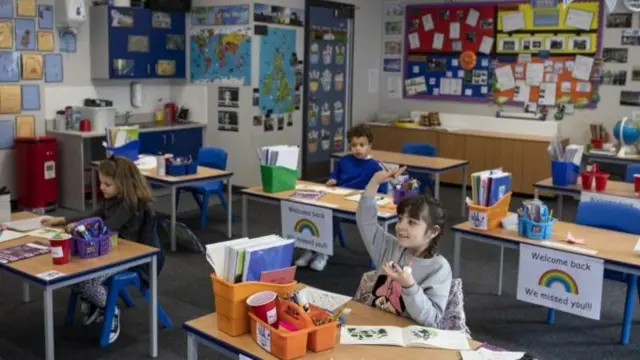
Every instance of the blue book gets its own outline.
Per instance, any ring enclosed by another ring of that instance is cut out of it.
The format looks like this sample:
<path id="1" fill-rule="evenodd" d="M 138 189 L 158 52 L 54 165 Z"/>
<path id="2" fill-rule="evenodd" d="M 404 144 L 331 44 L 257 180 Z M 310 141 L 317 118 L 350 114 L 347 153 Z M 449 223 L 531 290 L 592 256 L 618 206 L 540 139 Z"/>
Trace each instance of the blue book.
<path id="1" fill-rule="evenodd" d="M 291 266 L 293 260 L 294 246 L 295 239 L 283 239 L 278 241 L 258 245 L 246 248 L 244 258 L 244 270 L 242 276 L 242 281 L 259 281 L 261 276 L 262 272 L 267 271 L 277 270 Z"/>
<path id="2" fill-rule="evenodd" d="M 492 206 L 498 202 L 503 197 L 511 191 L 512 176 L 511 173 L 501 173 L 490 175 L 490 182 L 489 197 L 488 206 Z"/>

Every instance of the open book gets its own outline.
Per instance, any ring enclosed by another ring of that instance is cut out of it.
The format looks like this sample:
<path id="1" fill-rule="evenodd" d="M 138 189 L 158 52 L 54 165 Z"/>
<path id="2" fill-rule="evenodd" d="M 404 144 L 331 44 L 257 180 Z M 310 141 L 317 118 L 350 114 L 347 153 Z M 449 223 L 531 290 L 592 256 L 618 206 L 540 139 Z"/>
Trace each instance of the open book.
<path id="1" fill-rule="evenodd" d="M 409 326 L 404 328 L 392 326 L 342 326 L 341 333 L 340 343 L 346 345 L 389 345 L 407 347 L 430 347 L 454 350 L 469 350 L 470 348 L 467 337 L 463 332 L 455 331 L 441 330 L 418 326 Z"/>

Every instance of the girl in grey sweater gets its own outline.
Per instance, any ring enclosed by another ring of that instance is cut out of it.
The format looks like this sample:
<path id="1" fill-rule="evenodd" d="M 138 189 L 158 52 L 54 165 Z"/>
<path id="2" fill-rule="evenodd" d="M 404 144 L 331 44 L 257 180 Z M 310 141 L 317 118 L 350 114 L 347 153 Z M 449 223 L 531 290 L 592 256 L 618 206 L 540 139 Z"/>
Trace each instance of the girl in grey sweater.
<path id="1" fill-rule="evenodd" d="M 399 217 L 396 227 L 396 237 L 384 231 L 377 221 L 377 209 L 375 197 L 380 184 L 390 181 L 403 172 L 405 168 L 390 171 L 382 170 L 374 175 L 367 186 L 360 200 L 356 218 L 358 227 L 366 247 L 372 259 L 378 268 L 377 272 L 378 278 L 374 285 L 370 297 L 372 306 L 400 315 L 409 317 L 422 326 L 437 327 L 443 316 L 446 307 L 452 280 L 452 273 L 448 261 L 437 252 L 438 241 L 444 229 L 446 217 L 445 211 L 437 200 L 422 195 L 403 199 L 397 207 Z"/>

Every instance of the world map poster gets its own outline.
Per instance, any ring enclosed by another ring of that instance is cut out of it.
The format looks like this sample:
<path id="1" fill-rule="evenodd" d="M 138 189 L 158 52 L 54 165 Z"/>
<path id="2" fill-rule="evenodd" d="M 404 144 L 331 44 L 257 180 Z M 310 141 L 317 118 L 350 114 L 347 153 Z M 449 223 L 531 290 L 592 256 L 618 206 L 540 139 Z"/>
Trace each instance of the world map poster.
<path id="1" fill-rule="evenodd" d="M 269 27 L 266 35 L 261 36 L 260 53 L 260 57 L 259 108 L 263 114 L 271 113 L 275 114 L 292 113 L 295 109 L 295 70 L 298 60 L 296 53 L 296 30 L 275 28 Z"/>
<path id="2" fill-rule="evenodd" d="M 190 78 L 192 83 L 213 83 L 225 85 L 250 86 L 252 66 L 251 55 L 251 27 L 219 27 L 217 28 L 201 28 L 192 30 L 190 37 Z"/>

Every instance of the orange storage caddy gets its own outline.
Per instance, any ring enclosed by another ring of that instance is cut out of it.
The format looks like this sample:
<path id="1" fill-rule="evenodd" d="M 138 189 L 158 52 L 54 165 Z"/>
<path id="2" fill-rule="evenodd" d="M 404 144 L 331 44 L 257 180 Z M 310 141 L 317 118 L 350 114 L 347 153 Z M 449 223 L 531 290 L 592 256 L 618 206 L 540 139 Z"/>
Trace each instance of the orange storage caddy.
<path id="1" fill-rule="evenodd" d="M 218 321 L 218 329 L 232 336 L 238 336 L 248 333 L 250 328 L 249 317 L 248 313 L 249 311 L 246 301 L 249 296 L 261 291 L 273 291 L 280 295 L 284 295 L 288 293 L 292 293 L 296 282 L 281 285 L 277 284 L 257 282 L 244 282 L 236 284 L 229 284 L 214 274 L 211 274 L 215 305 Z"/>
<path id="2" fill-rule="evenodd" d="M 510 192 L 505 195 L 496 203 L 493 206 L 487 207 L 470 204 L 468 205 L 469 211 L 468 218 L 470 225 L 474 228 L 482 230 L 491 230 L 497 228 L 501 225 L 501 222 L 508 214 L 512 193 Z"/>
<path id="3" fill-rule="evenodd" d="M 325 320 L 332 315 L 319 308 L 310 304 L 310 308 L 307 313 L 297 304 L 288 300 L 278 300 L 278 321 L 284 321 L 294 326 L 296 330 L 277 329 L 267 324 L 252 314 L 248 314 L 251 320 L 251 336 L 257 343 L 276 357 L 282 360 L 289 360 L 304 357 L 308 349 L 315 352 L 325 351 L 335 347 L 337 340 L 337 334 L 339 322 L 337 319 L 321 325 L 315 325 L 313 319 Z"/>

